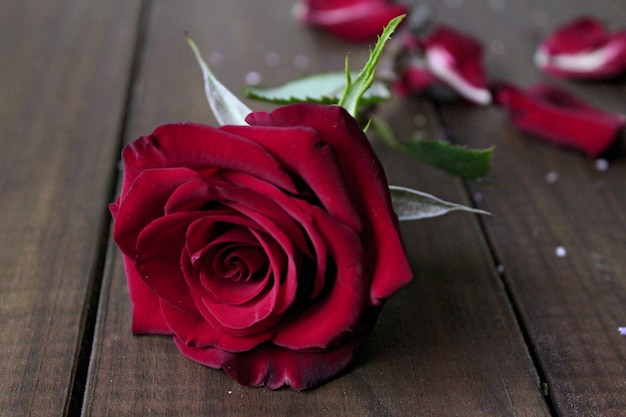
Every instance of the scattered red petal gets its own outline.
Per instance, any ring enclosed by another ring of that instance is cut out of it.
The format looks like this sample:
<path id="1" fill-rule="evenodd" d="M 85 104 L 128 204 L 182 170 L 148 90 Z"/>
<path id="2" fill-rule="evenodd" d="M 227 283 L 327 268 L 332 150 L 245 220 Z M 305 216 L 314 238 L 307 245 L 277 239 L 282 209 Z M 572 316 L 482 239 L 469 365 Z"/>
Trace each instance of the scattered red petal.
<path id="1" fill-rule="evenodd" d="M 426 66 L 426 63 L 420 60 L 414 60 L 406 69 L 403 73 L 402 77 L 395 79 L 393 85 L 393 90 L 400 95 L 406 95 L 420 93 L 426 89 L 436 81 L 436 79 Z"/>
<path id="2" fill-rule="evenodd" d="M 535 54 L 535 64 L 547 73 L 558 77 L 569 78 L 600 79 L 616 77 L 626 72 L 626 31 L 611 33 L 598 21 L 590 17 L 580 17 L 558 28 L 539 45 Z"/>
<path id="3" fill-rule="evenodd" d="M 408 10 L 405 6 L 391 3 L 386 0 L 302 0 L 294 5 L 293 14 L 298 21 L 321 28 L 336 36 L 355 42 L 366 42 L 375 41 L 377 36 L 382 34 L 384 28 L 390 20 L 400 15 L 407 14 Z"/>
<path id="4" fill-rule="evenodd" d="M 474 103 L 485 105 L 491 103 L 491 94 L 487 86 L 487 81 L 482 61 L 483 52 L 481 43 L 471 36 L 442 25 L 424 38 L 414 38 L 408 37 L 404 42 L 407 52 L 411 55 L 407 67 L 402 73 L 396 87 L 397 91 L 404 92 L 408 91 L 419 93 L 433 83 L 438 81 L 446 85 L 466 99 Z"/>
<path id="5" fill-rule="evenodd" d="M 556 145 L 573 148 L 593 157 L 597 156 L 609 148 L 617 136 L 618 131 L 626 124 L 626 116 L 619 114 L 608 113 L 593 107 L 567 92 L 556 87 L 543 84 L 539 84 L 526 90 L 522 90 L 509 84 L 503 84 L 494 88 L 495 102 L 506 109 L 514 125 L 521 130 L 538 136 Z"/>

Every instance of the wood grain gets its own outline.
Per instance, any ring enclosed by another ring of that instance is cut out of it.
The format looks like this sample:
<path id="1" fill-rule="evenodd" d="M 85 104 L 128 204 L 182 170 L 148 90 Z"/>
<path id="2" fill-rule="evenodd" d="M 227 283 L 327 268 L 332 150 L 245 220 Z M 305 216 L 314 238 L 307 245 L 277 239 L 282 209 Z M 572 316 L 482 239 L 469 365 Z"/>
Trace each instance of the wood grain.
<path id="1" fill-rule="evenodd" d="M 109 2 L 57 1 L 43 2 L 6 0 L 0 7 L 0 177 L 0 264 L 2 268 L 0 283 L 0 376 L 0 415 L 63 415 L 70 409 L 90 298 L 93 293 L 103 236 L 103 214 L 111 183 L 111 161 L 118 144 L 118 135 L 126 91 L 138 8 L 136 2 Z"/>
<path id="2" fill-rule="evenodd" d="M 242 387 L 219 371 L 202 367 L 183 358 L 168 337 L 131 337 L 129 330 L 130 308 L 119 256 L 113 246 L 109 255 L 114 261 L 107 272 L 84 411 L 89 416 L 150 414 L 155 415 L 249 415 L 296 416 L 517 415 L 550 415 L 539 390 L 539 382 L 506 297 L 493 268 L 491 257 L 473 216 L 455 214 L 446 219 L 404 225 L 403 231 L 416 275 L 415 281 L 388 303 L 364 354 L 347 374 L 315 390 L 299 392 Z M 331 38 L 292 23 L 287 0 L 278 8 L 275 1 L 257 1 L 244 10 L 232 2 L 214 9 L 203 2 L 187 2 L 184 8 L 174 7 L 169 1 L 154 2 L 147 36 L 146 53 L 138 81 L 142 93 L 135 98 L 130 123 L 130 140 L 164 122 L 175 120 L 210 121 L 197 67 L 179 34 L 187 29 L 209 57 L 212 51 L 223 52 L 224 64 L 214 69 L 226 86 L 236 89 L 249 71 L 258 71 L 266 84 L 274 85 L 297 77 L 302 71 L 290 64 L 298 54 L 306 54 L 311 63 L 308 71 L 341 69 L 347 51 L 355 65 L 368 49 L 338 42 Z M 465 193 L 461 182 L 431 170 L 416 169 L 416 163 L 380 145 L 379 150 L 394 183 L 438 192 L 444 198 L 463 202 Z M 380 110 L 404 133 L 409 134 L 415 114 L 426 112 L 436 118 L 429 103 L 395 102 Z M 282 65 L 272 68 L 263 63 L 266 52 L 278 52 Z M 435 120 L 432 132 L 441 135 L 441 128 Z M 266 27 L 285 26 L 281 31 L 266 31 Z M 266 106 L 251 102 L 254 109 Z"/>

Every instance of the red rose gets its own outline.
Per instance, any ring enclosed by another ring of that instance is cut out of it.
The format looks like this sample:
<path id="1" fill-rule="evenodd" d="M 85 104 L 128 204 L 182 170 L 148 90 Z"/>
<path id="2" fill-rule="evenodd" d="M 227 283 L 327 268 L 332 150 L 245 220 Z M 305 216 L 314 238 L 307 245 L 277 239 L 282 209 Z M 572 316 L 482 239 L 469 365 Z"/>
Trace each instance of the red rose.
<path id="1" fill-rule="evenodd" d="M 195 124 L 172 124 L 159 127 L 152 135 L 140 138 L 123 149 L 123 160 L 125 168 L 121 194 L 110 208 L 115 221 L 114 236 L 123 256 L 133 310 L 133 333 L 171 334 L 183 355 L 210 367 L 221 368 L 244 385 L 264 385 L 273 389 L 285 385 L 304 390 L 341 372 L 371 330 L 383 300 L 411 279 L 411 272 L 400 239 L 383 169 L 355 120 L 342 107 L 299 104 L 279 108 L 271 113 L 251 113 L 246 120 L 251 126 L 224 126 L 217 128 Z"/>

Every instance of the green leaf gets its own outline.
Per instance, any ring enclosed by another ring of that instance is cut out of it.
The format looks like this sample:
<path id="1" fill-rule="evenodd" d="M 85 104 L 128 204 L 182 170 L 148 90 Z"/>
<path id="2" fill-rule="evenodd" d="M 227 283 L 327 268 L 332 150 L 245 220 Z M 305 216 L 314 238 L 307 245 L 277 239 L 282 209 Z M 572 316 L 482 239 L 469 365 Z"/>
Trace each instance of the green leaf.
<path id="1" fill-rule="evenodd" d="M 389 186 L 393 208 L 397 215 L 400 221 L 415 220 L 440 216 L 452 211 L 462 211 L 474 213 L 491 215 L 485 211 L 445 201 L 426 193 L 411 189 L 397 186 Z"/>
<path id="2" fill-rule="evenodd" d="M 322 104 L 337 104 L 346 86 L 346 76 L 344 72 L 331 72 L 308 76 L 287 83 L 281 86 L 272 88 L 254 87 L 250 87 L 245 90 L 247 97 L 254 99 L 270 102 L 276 104 L 290 104 L 298 102 L 310 102 Z M 360 104 L 372 104 L 387 100 L 391 97 L 390 91 L 382 82 L 375 82 L 371 87 L 363 96 Z"/>
<path id="3" fill-rule="evenodd" d="M 392 34 L 406 15 L 401 15 L 391 20 L 385 28 L 381 36 L 379 37 L 374 49 L 370 53 L 369 59 L 357 76 L 353 80 L 349 68 L 348 63 L 346 58 L 346 87 L 342 96 L 338 104 L 343 107 L 355 118 L 359 105 L 361 99 L 374 82 L 375 70 L 382 53 L 384 45 L 390 38 Z"/>
<path id="4" fill-rule="evenodd" d="M 218 81 L 201 55 L 198 47 L 188 34 L 185 34 L 187 41 L 194 53 L 203 73 L 205 91 L 209 104 L 216 119 L 220 125 L 230 124 L 239 125 L 246 125 L 245 118 L 252 111 L 223 85 Z"/>
<path id="5" fill-rule="evenodd" d="M 384 121 L 378 118 L 372 118 L 372 126 L 378 137 L 391 146 L 408 154 L 413 157 L 447 172 L 465 179 L 476 179 L 484 176 L 490 172 L 493 148 L 489 148 L 485 150 L 474 150 L 458 145 L 454 145 L 442 140 L 434 141 L 422 140 L 418 134 L 410 142 L 402 142 L 397 140 L 391 127 Z"/>
<path id="6" fill-rule="evenodd" d="M 395 147 L 428 164 L 444 170 L 459 177 L 472 180 L 482 177 L 489 173 L 491 169 L 491 161 L 493 152 L 493 148 L 489 148 L 485 150 L 477 150 L 469 149 L 463 146 L 455 145 L 442 140 L 432 141 L 414 139 L 408 142 L 396 142 Z"/>

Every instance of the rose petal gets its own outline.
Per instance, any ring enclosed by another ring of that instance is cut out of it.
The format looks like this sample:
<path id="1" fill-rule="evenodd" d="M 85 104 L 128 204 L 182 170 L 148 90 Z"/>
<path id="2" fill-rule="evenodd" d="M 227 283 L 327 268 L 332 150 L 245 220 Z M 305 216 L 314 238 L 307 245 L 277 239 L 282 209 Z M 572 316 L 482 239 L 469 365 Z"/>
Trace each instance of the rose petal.
<path id="1" fill-rule="evenodd" d="M 491 100 L 491 95 L 488 89 L 485 73 L 482 63 L 483 50 L 480 42 L 468 35 L 445 26 L 439 26 L 422 42 L 424 53 L 429 69 L 434 76 L 467 99 L 478 104 L 489 104 Z"/>
<path id="2" fill-rule="evenodd" d="M 164 205 L 163 210 L 164 214 L 166 215 L 178 212 L 193 211 L 201 211 L 206 210 L 208 204 L 220 204 L 215 202 L 215 198 L 211 196 L 210 189 L 219 186 L 223 186 L 224 182 L 216 178 L 201 178 L 199 174 L 195 174 L 196 178 L 191 179 L 177 187 L 173 190 Z M 153 170 L 156 171 L 163 171 L 161 170 Z M 160 184 L 160 182 L 155 183 Z"/>
<path id="3" fill-rule="evenodd" d="M 372 255 L 371 264 L 373 280 L 371 284 L 370 303 L 377 304 L 410 281 L 413 275 L 404 252 L 403 245 L 399 235 L 397 217 L 392 209 L 388 186 L 384 171 L 367 138 L 354 119 L 340 106 L 321 106 L 308 103 L 300 103 L 294 105 L 281 107 L 270 113 L 260 112 L 252 112 L 246 120 L 250 125 L 261 126 L 309 126 L 317 131 L 322 140 L 330 145 L 335 153 L 350 197 L 364 222 L 372 230 L 365 231 L 361 238 L 362 243 L 367 246 L 366 253 Z"/>
<path id="4" fill-rule="evenodd" d="M 142 230 L 137 239 L 137 256 L 135 264 L 143 282 L 163 300 L 176 307 L 194 313 L 198 311 L 190 293 L 180 266 L 180 260 L 182 249 L 184 248 L 186 231 L 190 223 L 207 214 L 200 212 L 182 212 L 159 218 L 153 221 Z"/>
<path id="5" fill-rule="evenodd" d="M 268 257 L 253 234 L 247 228 L 237 227 L 216 238 L 211 238 L 214 222 L 208 222 L 196 221 L 189 227 L 187 235 L 187 247 L 194 269 L 200 272 L 199 279 L 203 290 L 209 291 L 215 302 L 238 305 L 248 302 L 261 293 L 266 285 L 268 270 Z M 203 236 L 206 240 L 195 243 L 203 248 L 191 253 L 194 239 L 202 240 Z M 210 242 L 206 246 L 206 241 Z"/>
<path id="6" fill-rule="evenodd" d="M 252 349 L 262 343 L 269 340 L 273 333 L 270 331 L 244 335 L 240 336 L 234 336 L 217 329 L 209 322 L 199 315 L 193 314 L 176 308 L 167 303 L 163 302 L 161 308 L 163 316 L 174 334 L 183 344 L 201 349 L 210 349 L 216 346 L 228 352 L 244 352 Z"/>
<path id="7" fill-rule="evenodd" d="M 609 38 L 609 34 L 601 23 L 595 19 L 587 16 L 583 16 L 575 19 L 567 23 L 559 28 L 542 42 L 542 46 L 551 54 L 570 53 L 575 53 L 587 50 L 595 49 L 605 44 Z"/>
<path id="8" fill-rule="evenodd" d="M 247 137 L 259 143 L 273 155 L 281 164 L 286 171 L 291 172 L 302 178 L 310 188 L 314 197 L 319 198 L 320 202 L 332 216 L 358 230 L 362 227 L 360 221 L 343 180 L 343 175 L 333 148 L 327 146 L 321 138 L 313 131 L 307 128 L 298 127 L 290 128 L 283 127 L 247 126 L 226 126 L 225 129 L 233 133 Z M 307 190 L 300 190 L 301 195 Z M 291 146 L 284 146 L 287 142 Z"/>
<path id="9" fill-rule="evenodd" d="M 386 0 L 302 0 L 294 5 L 293 14 L 298 21 L 319 27 L 336 36 L 355 42 L 366 42 L 375 40 L 377 35 L 382 34 L 384 27 L 394 18 L 400 15 L 409 13 L 405 6 L 391 4 Z"/>
<path id="10" fill-rule="evenodd" d="M 420 93 L 427 88 L 438 82 L 447 86 L 464 98 L 476 104 L 485 105 L 491 103 L 491 94 L 487 86 L 487 81 L 482 62 L 483 53 L 482 46 L 479 41 L 470 36 L 443 25 L 440 25 L 427 36 L 407 34 L 403 40 L 406 55 L 406 60 L 398 71 L 398 76 L 394 84 L 395 90 L 401 94 Z"/>
<path id="11" fill-rule="evenodd" d="M 294 244 L 298 244 L 307 252 L 308 247 L 297 224 L 274 202 L 255 192 L 244 188 L 220 189 L 216 188 L 213 192 L 217 198 L 230 208 L 235 217 L 225 220 L 220 214 L 208 212 L 207 217 L 211 223 L 228 220 L 222 224 L 244 224 L 257 239 L 269 257 L 274 278 L 271 281 L 274 288 L 258 300 L 251 302 L 249 306 L 233 306 L 213 297 L 207 298 L 206 290 L 190 271 L 192 270 L 184 268 L 186 277 L 197 305 L 207 320 L 211 320 L 214 326 L 232 334 L 242 334 L 268 327 L 264 320 L 283 312 L 294 302 L 299 285 L 299 273 L 297 266 L 301 255 L 295 252 Z M 204 238 L 217 239 L 206 232 L 197 232 L 193 225 L 189 230 L 187 239 L 190 256 L 198 253 Z M 200 236 L 200 243 L 193 244 L 195 235 Z M 267 238 L 261 235 L 266 234 Z"/>
<path id="12" fill-rule="evenodd" d="M 114 229 L 114 238 L 124 254 L 124 264 L 131 302 L 133 306 L 132 323 L 132 330 L 134 334 L 143 333 L 168 334 L 172 333 L 160 313 L 160 299 L 151 289 L 146 286 L 136 268 L 135 260 L 137 255 L 136 241 L 139 233 L 149 222 L 163 214 L 163 207 L 170 193 L 181 185 L 196 178 L 197 174 L 185 168 L 173 169 L 143 171 L 133 184 L 124 198 L 118 199 L 114 215 L 115 224 Z M 153 187 L 156 182 L 160 187 Z"/>
<path id="13" fill-rule="evenodd" d="M 290 307 L 296 298 L 300 277 L 299 265 L 301 256 L 289 238 L 290 233 L 278 227 L 271 218 L 262 216 L 255 212 L 239 206 L 239 211 L 248 216 L 256 223 L 262 226 L 263 232 L 251 230 L 267 254 L 270 261 L 270 267 L 273 277 L 272 281 L 275 288 L 262 300 L 262 304 L 255 304 L 256 311 L 255 315 L 259 321 L 272 314 L 280 314 Z"/>
<path id="14" fill-rule="evenodd" d="M 159 297 L 145 285 L 136 269 L 134 260 L 123 254 L 124 267 L 132 308 L 131 330 L 133 334 L 158 334 L 171 335 L 173 332 L 168 325 L 161 312 L 160 301 Z"/>
<path id="15" fill-rule="evenodd" d="M 545 139 L 554 144 L 575 148 L 591 156 L 598 156 L 610 146 L 615 139 L 620 128 L 626 124 L 626 117 L 622 115 L 607 113 L 588 105 L 574 96 L 558 88 L 542 84 L 523 91 L 511 85 L 502 84 L 495 88 L 496 102 L 507 110 L 514 125 L 521 130 L 534 134 Z"/>
<path id="16" fill-rule="evenodd" d="M 262 181 L 250 176 L 236 173 L 229 173 L 226 177 L 248 190 L 254 190 L 277 204 L 294 220 L 302 227 L 311 246 L 312 252 L 307 248 L 306 241 L 304 245 L 298 240 L 292 238 L 293 242 L 302 254 L 307 258 L 313 259 L 316 267 L 311 271 L 312 283 L 306 283 L 302 270 L 298 286 L 301 293 L 308 294 L 308 298 L 315 299 L 325 286 L 326 279 L 327 252 L 323 239 L 321 238 L 310 214 L 311 204 L 303 199 L 304 195 L 297 199 L 292 198 L 266 182 Z M 344 200 L 340 197 L 339 202 Z M 328 165 L 317 165 L 329 167 Z"/>
<path id="17" fill-rule="evenodd" d="M 295 192 L 295 187 L 288 176 L 281 171 L 276 161 L 257 144 L 245 138 L 229 134 L 225 131 L 204 125 L 182 123 L 159 126 L 152 135 L 139 138 L 124 148 L 122 155 L 125 170 L 121 193 L 123 197 L 142 171 L 158 168 L 185 167 L 194 170 L 202 170 L 207 168 L 231 170 L 248 173 L 263 179 L 291 192 Z"/>
<path id="18" fill-rule="evenodd" d="M 395 92 L 404 96 L 411 94 L 418 94 L 422 92 L 432 85 L 437 80 L 428 68 L 426 62 L 422 59 L 415 58 L 411 60 L 407 68 L 402 71 L 402 76 L 395 79 L 393 83 L 393 88 Z"/>
<path id="19" fill-rule="evenodd" d="M 164 208 L 171 195 L 179 187 L 190 181 L 194 187 L 194 180 L 198 178 L 198 174 L 186 168 L 169 168 L 171 169 L 149 170 L 140 173 L 128 188 L 126 193 L 120 196 L 115 215 L 114 238 L 121 251 L 131 258 L 136 257 L 136 240 L 138 235 L 148 223 L 164 215 Z"/>
<path id="20" fill-rule="evenodd" d="M 266 315 L 255 322 L 251 322 L 259 308 L 259 304 L 252 304 L 248 306 L 232 306 L 211 300 L 211 296 L 198 285 L 198 279 L 194 279 L 195 272 L 188 257 L 184 256 L 181 259 L 181 265 L 200 314 L 195 326 L 187 322 L 184 329 L 173 328 L 177 335 L 192 343 L 201 346 L 209 346 L 213 343 L 228 343 L 223 345 L 217 344 L 224 349 L 237 350 L 237 340 L 246 340 L 244 344 L 251 341 L 267 340 L 273 332 L 270 328 L 280 319 L 281 315 Z M 260 297 L 261 306 L 273 302 L 277 297 Z M 269 278 L 265 280 L 264 291 L 266 286 L 274 288 L 274 280 Z M 172 311 L 165 315 L 167 320 L 180 316 Z M 212 335 L 213 331 L 220 334 Z"/>
<path id="21" fill-rule="evenodd" d="M 580 17 L 562 26 L 549 36 L 538 46 L 534 59 L 537 66 L 546 72 L 559 77 L 595 79 L 616 77 L 626 71 L 626 31 L 610 34 L 600 22 L 590 17 Z"/>
<path id="22" fill-rule="evenodd" d="M 179 338 L 174 338 L 175 343 L 182 354 L 188 358 L 209 367 L 218 369 L 223 368 L 225 372 L 242 385 L 247 386 L 264 386 L 270 389 L 277 389 L 283 386 L 289 386 L 293 389 L 300 390 L 310 388 L 334 376 L 348 365 L 354 355 L 354 351 L 358 343 L 346 344 L 337 349 L 318 352 L 302 352 L 285 349 L 270 345 L 262 345 L 250 351 L 235 354 L 213 348 L 198 348 L 186 345 Z"/>
<path id="23" fill-rule="evenodd" d="M 286 255 L 273 239 L 257 235 L 271 265 L 268 278 L 263 280 L 264 286 L 262 296 L 253 299 L 246 303 L 240 304 L 225 303 L 221 299 L 217 302 L 211 297 L 202 297 L 203 304 L 210 313 L 210 318 L 217 320 L 219 328 L 228 333 L 238 335 L 264 330 L 275 322 L 275 318 L 285 311 L 295 301 L 297 286 L 297 262 L 293 260 L 294 254 Z"/>
<path id="24" fill-rule="evenodd" d="M 328 294 L 313 303 L 286 328 L 278 332 L 273 341 L 277 345 L 292 349 L 327 348 L 339 339 L 354 332 L 364 309 L 368 291 L 368 284 L 365 278 L 369 271 L 363 269 L 366 264 L 365 254 L 358 236 L 354 231 L 339 223 L 321 211 L 312 210 L 317 226 L 321 231 L 321 235 L 327 238 L 326 245 L 335 263 L 334 281 Z M 328 316 L 328 312 L 332 312 L 332 316 Z"/>
<path id="25" fill-rule="evenodd" d="M 259 386 L 263 385 L 270 389 L 277 389 L 283 386 L 289 386 L 293 389 L 300 390 L 311 388 L 333 377 L 343 370 L 353 359 L 357 350 L 363 345 L 376 321 L 379 312 L 378 308 L 371 308 L 365 311 L 360 324 L 361 328 L 356 331 L 353 338 L 346 340 L 340 346 L 320 351 L 303 351 L 286 349 L 275 346 L 268 343 L 262 344 L 247 352 L 231 353 L 218 349 L 207 348 L 201 349 L 185 344 L 183 340 L 174 338 L 175 343 L 183 355 L 192 360 L 213 368 L 223 368 L 226 373 L 243 385 L 250 386 Z"/>
<path id="26" fill-rule="evenodd" d="M 318 199 L 330 215 L 358 231 L 362 229 L 361 219 L 350 198 L 350 193 L 343 181 L 343 175 L 336 155 L 332 147 L 327 146 L 313 130 L 299 126 L 291 128 L 286 127 L 244 126 L 228 126 L 224 128 L 233 133 L 248 137 L 259 143 L 279 161 L 285 170 L 299 176 L 311 188 L 310 192 L 301 188 L 300 196 L 305 197 L 310 194 Z M 253 179 L 249 176 L 245 182 L 245 188 L 258 190 L 274 199 L 284 209 L 305 229 L 315 251 L 314 258 L 317 264 L 316 274 L 310 296 L 314 299 L 325 286 L 326 256 L 326 248 L 312 223 L 307 203 L 295 204 L 294 199 L 272 189 L 271 185 Z M 287 142 L 291 146 L 284 146 Z"/>

